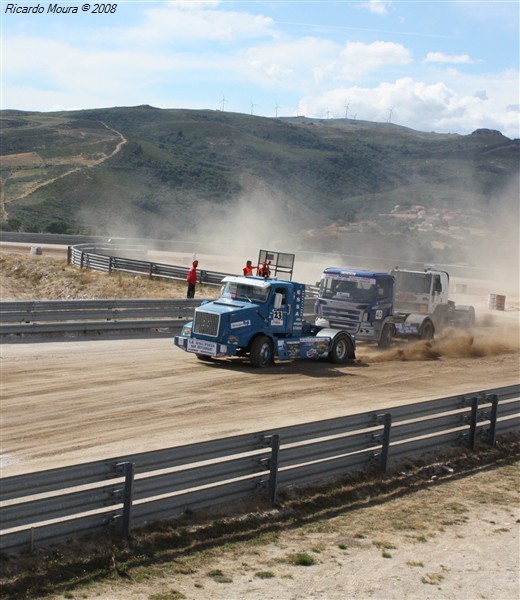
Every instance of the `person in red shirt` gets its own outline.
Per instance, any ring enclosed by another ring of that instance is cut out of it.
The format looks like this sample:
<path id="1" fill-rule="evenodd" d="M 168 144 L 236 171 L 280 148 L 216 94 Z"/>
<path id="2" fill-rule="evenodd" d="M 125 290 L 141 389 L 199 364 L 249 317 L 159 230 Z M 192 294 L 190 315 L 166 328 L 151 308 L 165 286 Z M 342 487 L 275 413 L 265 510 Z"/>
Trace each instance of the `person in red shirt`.
<path id="1" fill-rule="evenodd" d="M 243 267 L 243 275 L 246 276 L 251 276 L 253 275 L 253 271 L 252 262 L 253 261 L 249 260 L 246 262 L 246 266 Z"/>
<path id="2" fill-rule="evenodd" d="M 271 273 L 270 269 L 271 261 L 264 261 L 260 267 L 258 269 L 258 274 L 260 277 L 269 278 Z"/>
<path id="3" fill-rule="evenodd" d="M 187 298 L 194 298 L 195 294 L 195 288 L 197 281 L 197 271 L 198 261 L 194 260 L 189 270 L 186 278 L 188 283 Z"/>

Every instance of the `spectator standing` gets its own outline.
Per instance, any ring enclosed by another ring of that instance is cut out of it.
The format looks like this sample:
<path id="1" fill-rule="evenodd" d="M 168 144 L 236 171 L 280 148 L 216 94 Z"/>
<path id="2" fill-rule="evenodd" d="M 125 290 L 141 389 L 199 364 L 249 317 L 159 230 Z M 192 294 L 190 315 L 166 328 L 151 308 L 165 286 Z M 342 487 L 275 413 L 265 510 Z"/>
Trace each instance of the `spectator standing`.
<path id="1" fill-rule="evenodd" d="M 249 260 L 246 262 L 246 266 L 243 267 L 243 275 L 246 276 L 251 276 L 253 275 L 253 271 L 252 262 L 253 261 Z"/>
<path id="2" fill-rule="evenodd" d="M 197 281 L 197 273 L 198 261 L 194 260 L 189 270 L 186 278 L 188 283 L 187 298 L 194 298 L 195 294 L 195 289 Z"/>
<path id="3" fill-rule="evenodd" d="M 269 278 L 271 273 L 270 267 L 271 263 L 271 261 L 264 261 L 258 269 L 258 274 L 260 277 Z"/>

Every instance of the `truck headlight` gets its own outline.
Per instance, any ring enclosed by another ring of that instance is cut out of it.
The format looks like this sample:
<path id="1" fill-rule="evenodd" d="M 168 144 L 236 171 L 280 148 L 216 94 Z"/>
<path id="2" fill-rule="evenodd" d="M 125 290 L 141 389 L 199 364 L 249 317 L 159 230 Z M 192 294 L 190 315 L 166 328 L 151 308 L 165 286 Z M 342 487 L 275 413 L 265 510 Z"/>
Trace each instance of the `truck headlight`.
<path id="1" fill-rule="evenodd" d="M 184 337 L 191 337 L 192 325 L 192 323 L 187 323 L 189 324 L 186 324 L 182 327 L 181 334 Z"/>

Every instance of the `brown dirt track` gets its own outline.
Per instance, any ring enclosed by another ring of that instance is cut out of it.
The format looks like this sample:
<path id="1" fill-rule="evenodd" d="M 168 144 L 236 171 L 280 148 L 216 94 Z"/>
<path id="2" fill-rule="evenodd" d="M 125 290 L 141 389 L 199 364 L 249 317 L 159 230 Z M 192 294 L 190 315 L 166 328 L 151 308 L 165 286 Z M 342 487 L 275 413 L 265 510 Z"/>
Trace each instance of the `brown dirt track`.
<path id="1" fill-rule="evenodd" d="M 486 356 L 401 361 L 393 359 L 380 363 L 385 354 L 359 349 L 356 364 L 338 367 L 332 364 L 309 362 L 279 363 L 265 371 L 253 370 L 248 364 L 224 363 L 204 363 L 174 347 L 169 338 L 139 339 L 81 340 L 4 344 L 2 350 L 2 442 L 6 475 L 156 449 L 215 438 L 389 407 L 429 399 L 513 384 L 518 381 L 518 354 L 512 351 Z M 384 353 L 392 359 L 394 350 Z"/>

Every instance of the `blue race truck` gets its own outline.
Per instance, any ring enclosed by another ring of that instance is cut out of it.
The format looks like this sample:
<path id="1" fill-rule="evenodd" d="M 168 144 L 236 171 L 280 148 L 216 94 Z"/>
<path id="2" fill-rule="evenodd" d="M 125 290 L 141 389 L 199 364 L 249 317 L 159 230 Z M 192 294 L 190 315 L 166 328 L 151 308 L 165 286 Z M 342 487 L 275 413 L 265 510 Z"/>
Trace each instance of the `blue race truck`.
<path id="1" fill-rule="evenodd" d="M 253 367 L 263 368 L 273 363 L 275 357 L 281 360 L 304 359 L 327 359 L 340 365 L 355 358 L 355 337 L 345 330 L 317 326 L 304 320 L 305 285 L 291 281 L 258 277 L 226 276 L 223 280 L 221 295 L 217 300 L 203 303 L 200 307 L 196 308 L 193 321 L 184 326 L 180 335 L 174 337 L 174 344 L 185 351 L 193 353 L 202 360 L 224 357 L 248 357 Z"/>
<path id="2" fill-rule="evenodd" d="M 381 348 L 389 348 L 394 338 L 432 339 L 435 333 L 450 325 L 472 326 L 475 321 L 475 312 L 472 306 L 457 306 L 448 299 L 449 275 L 445 272 L 428 269 L 424 271 L 411 271 L 395 269 L 388 273 L 338 268 L 326 268 L 322 275 L 317 301 L 315 305 L 316 325 L 325 327 L 342 328 L 360 340 L 377 342 Z"/>

